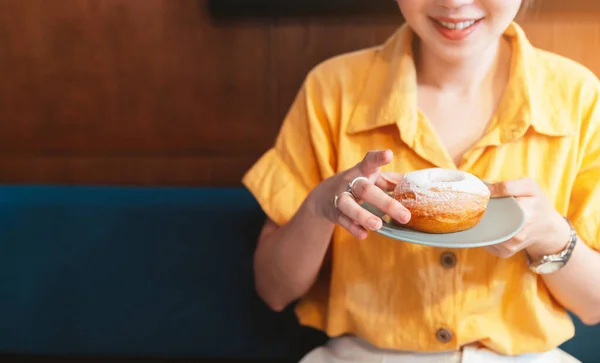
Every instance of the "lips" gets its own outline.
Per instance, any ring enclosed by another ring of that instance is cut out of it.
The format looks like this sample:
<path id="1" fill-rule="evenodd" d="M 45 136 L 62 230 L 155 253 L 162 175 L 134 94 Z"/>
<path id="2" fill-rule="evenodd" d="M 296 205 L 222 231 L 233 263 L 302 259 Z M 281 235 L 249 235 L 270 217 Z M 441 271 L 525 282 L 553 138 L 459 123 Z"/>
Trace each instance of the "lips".
<path id="1" fill-rule="evenodd" d="M 436 29 L 442 35 L 449 40 L 458 41 L 466 39 L 476 29 L 482 18 L 464 18 L 460 19 L 456 18 L 431 18 L 433 22 Z"/>

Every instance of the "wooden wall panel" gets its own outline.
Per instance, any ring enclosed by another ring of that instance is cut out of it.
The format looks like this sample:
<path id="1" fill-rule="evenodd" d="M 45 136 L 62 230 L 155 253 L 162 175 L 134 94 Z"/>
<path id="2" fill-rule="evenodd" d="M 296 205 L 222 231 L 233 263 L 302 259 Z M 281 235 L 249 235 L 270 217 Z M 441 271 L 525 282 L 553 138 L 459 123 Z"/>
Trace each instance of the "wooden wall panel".
<path id="1" fill-rule="evenodd" d="M 390 36 L 396 27 L 396 23 L 379 21 L 375 19 L 350 22 L 346 19 L 316 21 L 312 20 L 280 20 L 274 23 L 271 29 L 272 59 L 272 67 L 275 78 L 275 85 L 277 97 L 277 127 L 280 124 L 307 73 L 317 64 L 326 59 L 342 53 L 376 45 L 380 43 Z"/>
<path id="2" fill-rule="evenodd" d="M 263 138 L 263 130 L 254 123 L 273 119 L 271 101 L 267 85 L 269 61 L 269 24 L 237 24 L 233 26 L 214 26 L 204 9 L 202 1 L 189 0 L 4 0 L 0 2 L 0 68 L 4 70 L 0 87 L 0 119 L 3 123 L 0 139 L 0 179 L 5 182 L 164 184 L 196 184 L 218 179 L 234 179 L 228 170 L 239 170 L 260 154 L 261 148 L 255 141 Z"/>
<path id="3" fill-rule="evenodd" d="M 281 121 L 308 70 L 321 61 L 334 55 L 378 44 L 394 31 L 397 19 L 368 17 L 228 20 L 210 18 L 204 0 L 0 0 L 0 68 L 3 72 L 0 91 L 0 183 L 118 184 L 139 185 L 237 185 L 243 173 L 272 143 Z M 594 8 L 558 15 L 552 8 L 553 0 L 547 0 L 545 8 L 526 19 L 525 26 L 535 44 L 578 60 L 600 74 L 600 21 Z M 583 7 L 579 0 L 572 3 Z"/>
<path id="4" fill-rule="evenodd" d="M 9 133 L 0 133 L 0 150 L 20 153 L 66 153 L 75 151 L 102 156 L 181 154 L 187 150 L 214 152 L 226 141 L 241 144 L 261 135 L 256 128 L 241 129 L 237 126 L 243 118 L 256 120 L 268 118 L 268 95 L 258 82 L 268 78 L 268 25 L 257 25 L 214 28 L 197 0 L 57 0 L 50 3 L 45 0 L 12 0 L 0 2 L 0 66 L 10 72 L 3 76 L 0 101 L 4 118 L 17 118 L 19 122 Z M 253 98 L 248 102 L 241 95 Z"/>
<path id="5" fill-rule="evenodd" d="M 557 15 L 553 14 L 546 15 L 542 14 L 532 17 L 522 24 L 532 43 L 538 47 L 552 51 L 570 58 L 583 64 L 600 76 L 600 9 L 594 13 L 574 13 Z"/>

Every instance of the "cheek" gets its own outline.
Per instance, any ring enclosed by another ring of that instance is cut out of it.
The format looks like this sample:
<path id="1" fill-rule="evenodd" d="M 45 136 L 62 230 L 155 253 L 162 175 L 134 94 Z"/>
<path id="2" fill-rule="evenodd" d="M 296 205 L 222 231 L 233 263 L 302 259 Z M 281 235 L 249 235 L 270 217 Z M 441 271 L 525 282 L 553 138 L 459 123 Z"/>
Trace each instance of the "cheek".
<path id="1" fill-rule="evenodd" d="M 486 7 L 489 13 L 495 15 L 495 17 L 505 19 L 512 19 L 516 16 L 520 9 L 523 2 L 522 0 L 487 0 L 486 3 Z"/>
<path id="2" fill-rule="evenodd" d="M 405 20 L 410 23 L 415 19 L 418 18 L 419 14 L 422 13 L 423 3 L 424 0 L 397 0 L 397 3 L 402 14 Z"/>

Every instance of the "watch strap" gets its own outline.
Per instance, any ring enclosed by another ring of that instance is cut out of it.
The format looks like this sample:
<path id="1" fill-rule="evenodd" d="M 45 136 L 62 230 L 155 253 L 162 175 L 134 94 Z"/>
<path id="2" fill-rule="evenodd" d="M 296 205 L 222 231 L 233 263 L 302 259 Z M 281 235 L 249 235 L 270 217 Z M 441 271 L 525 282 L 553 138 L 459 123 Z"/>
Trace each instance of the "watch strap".
<path id="1" fill-rule="evenodd" d="M 571 256 L 576 245 L 578 238 L 577 233 L 574 227 L 570 221 L 567 217 L 564 217 L 570 228 L 570 238 L 569 243 L 568 243 L 566 248 L 560 254 L 568 260 Z"/>
<path id="2" fill-rule="evenodd" d="M 529 265 L 531 270 L 536 273 L 541 274 L 547 273 L 554 272 L 564 267 L 571 257 L 572 254 L 578 240 L 577 232 L 568 218 L 564 217 L 570 228 L 570 235 L 568 243 L 564 250 L 556 254 L 547 255 L 542 257 L 539 261 L 532 262 L 529 257 L 529 255 L 527 255 Z M 550 264 L 560 266 L 555 268 L 545 269 L 544 268 L 545 265 L 550 265 Z M 543 272 L 545 271 L 551 271 L 549 272 Z"/>

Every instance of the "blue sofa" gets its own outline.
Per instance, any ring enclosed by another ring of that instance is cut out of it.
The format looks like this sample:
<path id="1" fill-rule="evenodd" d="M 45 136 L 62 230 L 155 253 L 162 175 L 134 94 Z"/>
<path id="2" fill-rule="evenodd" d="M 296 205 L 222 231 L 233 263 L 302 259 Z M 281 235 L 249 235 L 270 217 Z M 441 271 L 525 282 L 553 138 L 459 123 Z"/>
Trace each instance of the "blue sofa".
<path id="1" fill-rule="evenodd" d="M 242 188 L 174 188 L 51 186 L 1 186 L 0 191 L 0 354 L 19 355 L 191 358 L 223 357 L 227 358 L 296 361 L 309 349 L 326 340 L 320 332 L 299 327 L 291 309 L 278 313 L 270 311 L 255 295 L 252 272 L 252 254 L 264 215 L 251 195 Z M 585 362 L 600 362 L 600 327 L 585 327 L 577 321 L 577 336 L 562 347 Z"/>

